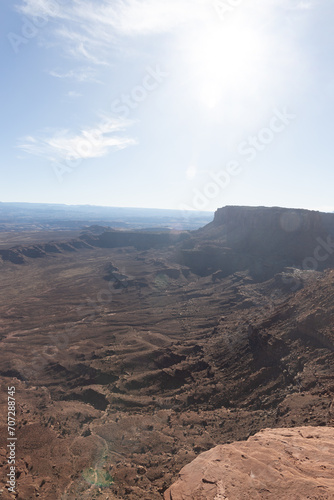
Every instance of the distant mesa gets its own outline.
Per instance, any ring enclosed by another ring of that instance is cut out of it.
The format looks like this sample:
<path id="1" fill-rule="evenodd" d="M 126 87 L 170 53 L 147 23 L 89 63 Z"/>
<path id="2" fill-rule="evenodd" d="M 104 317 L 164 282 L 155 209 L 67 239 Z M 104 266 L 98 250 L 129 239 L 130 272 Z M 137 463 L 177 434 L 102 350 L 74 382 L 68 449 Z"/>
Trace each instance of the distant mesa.
<path id="1" fill-rule="evenodd" d="M 109 226 L 119 229 L 148 229 L 154 227 L 173 229 L 197 229 L 212 220 L 213 212 L 207 212 L 191 210 L 155 209 L 77 205 L 21 203 L 0 203 L 0 230 L 7 231 L 18 230 L 22 231 L 49 230 L 80 230 L 86 226 Z"/>
<path id="2" fill-rule="evenodd" d="M 180 257 L 183 264 L 189 266 L 193 272 L 204 276 L 219 271 L 226 276 L 234 272 L 248 269 L 255 279 L 260 281 L 268 279 L 287 266 L 301 267 L 305 270 L 321 270 L 334 266 L 334 214 L 305 210 L 280 208 L 227 206 L 217 210 L 212 222 L 200 229 L 191 233 L 191 238 L 183 246 Z"/>
<path id="3" fill-rule="evenodd" d="M 62 242 L 52 242 L 24 247 L 20 246 L 0 250 L 0 255 L 4 261 L 20 264 L 27 262 L 27 258 L 40 258 L 48 254 L 73 251 L 80 249 L 130 247 L 139 251 L 168 248 L 174 253 L 174 261 L 191 272 L 200 276 L 213 275 L 214 280 L 222 278 L 239 271 L 248 271 L 253 280 L 260 282 L 269 279 L 287 267 L 294 267 L 309 271 L 320 271 L 334 266 L 334 214 L 300 209 L 291 209 L 276 207 L 258 207 L 226 206 L 215 212 L 213 221 L 199 229 L 191 231 L 175 231 L 164 228 L 141 230 L 115 229 L 97 224 L 85 227 L 78 238 Z"/>
<path id="4" fill-rule="evenodd" d="M 0 249 L 0 255 L 3 261 L 8 261 L 17 264 L 23 264 L 27 263 L 26 257 L 33 259 L 44 257 L 49 254 L 53 254 L 65 252 L 73 252 L 79 249 L 86 248 L 93 248 L 87 243 L 80 239 L 75 240 L 70 240 L 66 242 L 52 242 L 26 246 L 16 246 L 9 249 Z"/>
<path id="5" fill-rule="evenodd" d="M 114 229 L 106 226 L 96 225 L 97 224 L 85 227 L 84 228 L 82 234 L 87 233 L 96 234 L 94 235 L 99 235 L 107 231 L 111 232 L 116 230 Z"/>

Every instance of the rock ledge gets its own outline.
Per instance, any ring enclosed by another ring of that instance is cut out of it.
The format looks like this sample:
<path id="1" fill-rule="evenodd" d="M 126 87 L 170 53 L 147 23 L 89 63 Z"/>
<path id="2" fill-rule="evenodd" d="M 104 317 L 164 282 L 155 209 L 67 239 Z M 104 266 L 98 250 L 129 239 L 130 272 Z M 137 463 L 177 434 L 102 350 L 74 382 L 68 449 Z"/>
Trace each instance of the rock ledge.
<path id="1" fill-rule="evenodd" d="M 180 478 L 165 492 L 164 500 L 247 500 L 274 499 L 297 500 L 307 499 L 328 500 L 334 498 L 334 427 L 301 427 L 296 428 L 265 429 L 251 437 L 246 441 L 220 445 L 200 455 L 192 462 L 183 468 L 179 474 Z"/>

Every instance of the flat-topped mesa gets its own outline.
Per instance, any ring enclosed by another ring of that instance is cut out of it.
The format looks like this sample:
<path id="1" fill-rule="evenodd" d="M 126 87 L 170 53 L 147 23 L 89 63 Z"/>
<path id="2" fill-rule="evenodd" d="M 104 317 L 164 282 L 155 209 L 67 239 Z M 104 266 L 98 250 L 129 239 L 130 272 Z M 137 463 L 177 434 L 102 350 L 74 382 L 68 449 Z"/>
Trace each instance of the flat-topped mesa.
<path id="1" fill-rule="evenodd" d="M 212 222 L 194 233 L 191 246 L 187 241 L 182 254 L 182 262 L 199 274 L 204 275 L 220 270 L 227 275 L 240 270 L 247 270 L 258 280 L 267 279 L 287 266 L 300 267 L 309 270 L 321 270 L 334 266 L 334 214 L 302 209 L 294 209 L 275 207 L 226 206 L 216 211 Z"/>
<path id="2" fill-rule="evenodd" d="M 327 214 L 316 211 L 312 211 L 303 209 L 293 209 L 277 207 L 258 207 L 236 206 L 226 206 L 216 211 L 214 217 L 214 224 L 223 225 L 229 227 L 233 226 L 246 227 L 253 229 L 261 228 L 263 230 L 275 227 L 288 232 L 293 232 L 299 230 L 304 230 L 311 231 L 327 225 L 331 219 L 334 227 L 334 214 Z"/>
<path id="3" fill-rule="evenodd" d="M 235 250 L 240 249 L 260 255 L 276 254 L 285 255 L 297 260 L 313 255 L 314 250 L 318 243 L 318 238 L 334 237 L 334 214 L 302 209 L 292 209 L 276 207 L 249 207 L 227 206 L 216 211 L 213 222 L 210 229 L 211 235 L 215 232 L 223 237 L 229 246 Z"/>

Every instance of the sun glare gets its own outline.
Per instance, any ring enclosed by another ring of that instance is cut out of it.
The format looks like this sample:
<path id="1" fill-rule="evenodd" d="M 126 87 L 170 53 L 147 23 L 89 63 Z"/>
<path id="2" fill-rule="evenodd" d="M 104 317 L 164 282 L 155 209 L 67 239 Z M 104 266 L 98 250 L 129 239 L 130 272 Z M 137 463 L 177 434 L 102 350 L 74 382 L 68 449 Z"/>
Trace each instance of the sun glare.
<path id="1" fill-rule="evenodd" d="M 191 165 L 187 168 L 186 173 L 187 180 L 188 179 L 190 180 L 196 177 L 197 171 L 197 167 L 195 165 Z"/>
<path id="2" fill-rule="evenodd" d="M 261 41 L 260 36 L 255 30 L 251 30 L 240 22 L 228 25 L 213 23 L 205 28 L 201 34 L 197 33 L 188 47 L 188 62 L 190 66 L 190 71 L 194 76 L 194 83 L 193 87 L 200 101 L 209 108 L 213 108 L 218 105 L 221 100 L 232 91 L 242 92 L 248 88 L 254 78 L 259 78 L 261 74 L 259 68 L 264 52 L 264 45 Z"/>

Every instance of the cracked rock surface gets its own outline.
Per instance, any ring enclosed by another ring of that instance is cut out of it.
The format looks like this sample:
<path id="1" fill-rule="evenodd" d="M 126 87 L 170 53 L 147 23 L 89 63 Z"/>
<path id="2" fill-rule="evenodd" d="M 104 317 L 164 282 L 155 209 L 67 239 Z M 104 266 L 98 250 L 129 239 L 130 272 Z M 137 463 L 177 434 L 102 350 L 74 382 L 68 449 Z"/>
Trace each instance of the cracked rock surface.
<path id="1" fill-rule="evenodd" d="M 164 500 L 246 500 L 283 499 L 287 500 L 318 499 L 328 500 L 334 498 L 334 428 L 310 427 L 265 429 L 244 441 L 218 446 L 200 455 L 180 471 L 179 478 L 165 493 Z"/>

